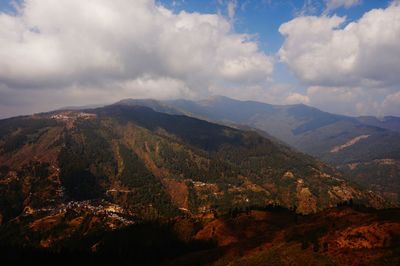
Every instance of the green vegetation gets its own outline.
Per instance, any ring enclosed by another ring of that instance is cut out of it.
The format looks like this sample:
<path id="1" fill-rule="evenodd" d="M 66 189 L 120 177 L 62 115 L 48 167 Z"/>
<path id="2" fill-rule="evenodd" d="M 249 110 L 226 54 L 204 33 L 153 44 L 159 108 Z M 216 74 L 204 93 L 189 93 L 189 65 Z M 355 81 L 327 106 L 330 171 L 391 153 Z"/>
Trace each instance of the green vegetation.
<path id="1" fill-rule="evenodd" d="M 0 180 L 6 177 L 10 169 L 7 165 L 1 165 L 0 168 Z"/>
<path id="2" fill-rule="evenodd" d="M 119 149 L 123 160 L 124 166 L 120 179 L 122 184 L 131 190 L 127 197 L 128 197 L 128 206 L 136 210 L 144 209 L 142 215 L 147 216 L 151 213 L 151 209 L 155 208 L 156 216 L 176 214 L 176 210 L 172 205 L 161 183 L 146 167 L 136 154 L 123 145 L 120 145 Z"/>
<path id="3" fill-rule="evenodd" d="M 23 136 L 26 143 L 32 142 L 32 149 L 41 149 L 40 145 L 35 145 L 39 137 L 44 136 L 53 140 L 49 142 L 55 150 L 60 150 L 58 157 L 58 165 L 52 165 L 53 169 L 60 168 L 60 179 L 62 188 L 45 180 L 50 173 L 44 171 L 38 178 L 36 174 L 40 169 L 34 170 L 35 174 L 26 173 L 20 169 L 20 178 L 26 181 L 33 193 L 28 203 L 34 206 L 42 206 L 46 197 L 55 197 L 53 191 L 57 189 L 65 192 L 66 200 L 78 200 L 105 199 L 117 204 L 136 215 L 151 219 L 163 216 L 174 216 L 179 214 L 178 210 L 195 214 L 211 212 L 226 213 L 236 210 L 245 210 L 255 206 L 262 207 L 272 203 L 282 205 L 288 208 L 299 206 L 299 180 L 317 203 L 317 208 L 321 209 L 336 203 L 328 195 L 329 189 L 340 184 L 341 175 L 314 159 L 263 137 L 255 132 L 243 131 L 181 115 L 170 115 L 156 112 L 148 108 L 133 106 L 109 106 L 94 110 L 96 118 L 80 119 L 73 115 L 62 133 L 51 128 L 35 125 L 24 129 L 32 133 Z M 4 130 L 11 137 L 18 134 L 21 130 L 18 120 L 13 121 L 15 132 Z M 47 193 L 36 193 L 41 188 Z M 303 204 L 302 209 L 308 211 L 307 206 Z M 315 206 L 310 206 L 309 210 L 315 210 Z M 47 152 L 39 150 L 38 155 Z M 53 122 L 58 128 L 61 124 Z M 39 125 L 50 125 L 43 122 Z"/>
<path id="4" fill-rule="evenodd" d="M 400 179 L 398 178 L 400 175 L 400 164 L 397 162 L 386 164 L 378 161 L 374 162 L 361 163 L 352 169 L 348 167 L 343 167 L 342 170 L 349 176 L 351 176 L 353 181 L 371 190 L 379 192 L 384 195 L 386 193 L 392 196 L 387 198 L 395 203 L 400 203 Z M 386 186 L 385 184 L 390 184 L 390 186 Z"/>
<path id="5" fill-rule="evenodd" d="M 28 176 L 41 179 L 47 178 L 49 175 L 49 164 L 47 163 L 42 163 L 34 161 L 30 161 L 28 164 L 23 166 L 21 170 L 17 173 L 20 178 L 23 178 Z"/>
<path id="6" fill-rule="evenodd" d="M 0 213 L 3 217 L 3 221 L 7 221 L 21 214 L 23 207 L 24 196 L 22 190 L 21 184 L 17 180 L 13 180 L 5 185 L 0 185 L 0 207 L 1 213 Z"/>
<path id="7" fill-rule="evenodd" d="M 290 105 L 278 106 L 252 101 L 240 101 L 223 97 L 215 97 L 208 100 L 197 102 L 185 100 L 166 101 L 168 105 L 182 111 L 210 120 L 234 123 L 258 129 L 267 132 L 263 135 L 272 136 L 292 146 L 301 151 L 317 157 L 321 160 L 344 169 L 347 163 L 371 163 L 375 166 L 367 167 L 362 167 L 354 172 L 348 171 L 347 178 L 371 189 L 380 191 L 391 200 L 400 198 L 400 191 L 392 189 L 393 180 L 400 180 L 400 173 L 391 171 L 389 179 L 386 171 L 382 171 L 383 166 L 377 166 L 372 160 L 391 159 L 400 160 L 400 135 L 399 118 L 391 117 L 376 118 L 372 117 L 350 117 L 328 113 L 305 105 Z M 363 135 L 368 135 L 369 137 L 335 153 L 331 152 L 333 148 L 343 145 L 353 139 Z M 369 186 L 369 180 L 373 180 L 373 186 Z M 400 182 L 394 181 L 396 188 Z M 387 169 L 394 169 L 390 165 Z M 252 166 L 257 164 L 253 162 Z"/>
<path id="8" fill-rule="evenodd" d="M 13 118 L 4 120 L 0 120 L 0 140 L 4 140 L 4 144 L 0 147 L 4 152 L 9 153 L 17 150 L 21 147 L 28 142 L 33 143 L 37 140 L 41 133 L 43 133 L 46 128 L 55 126 L 58 124 L 55 120 L 47 119 L 32 119 L 25 117 L 23 118 Z"/>
<path id="9" fill-rule="evenodd" d="M 111 147 L 105 137 L 101 135 L 98 122 L 87 122 L 85 123 L 78 123 L 73 131 L 64 133 L 64 138 L 65 145 L 61 151 L 59 156 L 60 172 L 60 178 L 67 193 L 72 199 L 81 200 L 97 198 L 103 196 L 109 176 L 114 174 L 116 170 L 116 165 Z"/>

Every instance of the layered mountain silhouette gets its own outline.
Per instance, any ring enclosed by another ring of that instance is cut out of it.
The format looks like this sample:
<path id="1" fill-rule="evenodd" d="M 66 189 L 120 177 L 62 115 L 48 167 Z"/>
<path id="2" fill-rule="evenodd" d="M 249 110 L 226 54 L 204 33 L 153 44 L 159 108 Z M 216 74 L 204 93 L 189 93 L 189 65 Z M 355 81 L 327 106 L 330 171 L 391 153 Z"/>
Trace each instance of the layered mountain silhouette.
<path id="1" fill-rule="evenodd" d="M 177 100 L 158 102 L 156 110 L 169 113 L 182 113 L 211 121 L 227 124 L 236 127 L 246 126 L 266 133 L 263 135 L 283 142 L 300 151 L 318 158 L 323 161 L 339 168 L 353 181 L 371 190 L 378 191 L 389 200 L 395 203 L 399 203 L 400 185 L 400 118 L 394 117 L 385 117 L 380 119 L 373 117 L 351 117 L 324 112 L 318 109 L 301 104 L 295 105 L 273 105 L 252 101 L 240 101 L 221 96 L 216 96 L 209 99 L 199 101 Z M 131 100 L 127 99 L 120 102 L 120 104 L 131 105 L 143 105 L 155 108 L 154 100 L 150 106 L 147 100 Z"/>
<path id="2" fill-rule="evenodd" d="M 100 250 L 112 250 L 113 241 L 120 242 L 124 235 L 108 233 L 129 228 L 138 236 L 137 226 L 165 234 L 179 242 L 170 242 L 186 251 L 215 247 L 215 240 L 235 244 L 241 236 L 226 233 L 233 228 L 218 225 L 238 218 L 238 232 L 244 229 L 244 225 L 256 228 L 258 223 L 270 223 L 268 216 L 251 211 L 272 212 L 273 217 L 281 218 L 281 225 L 295 226 L 297 218 L 343 205 L 365 206 L 379 209 L 395 206 L 378 194 L 349 181 L 341 172 L 325 163 L 288 146 L 283 136 L 290 133 L 293 140 L 307 139 L 307 134 L 316 132 L 337 123 L 359 123 L 355 119 L 327 114 L 305 106 L 271 106 L 259 103 L 237 101 L 220 97 L 197 103 L 185 101 L 124 100 L 113 105 L 92 109 L 73 108 L 46 113 L 0 120 L 0 241 L 8 247 L 41 248 L 56 250 L 71 246 L 93 251 Z M 285 113 L 295 121 L 303 119 L 294 129 L 285 129 L 290 123 L 281 126 L 282 135 L 245 121 L 255 121 L 251 114 L 260 119 L 275 112 L 277 118 Z M 396 131 L 359 124 L 367 131 L 355 142 L 337 148 L 339 153 L 366 140 L 370 141 L 375 134 L 388 134 L 388 139 L 397 137 Z M 397 225 L 397 221 L 387 222 L 384 213 L 374 216 L 374 210 L 366 209 L 364 217 L 371 217 L 371 223 L 385 221 L 391 225 L 384 229 L 390 232 Z M 327 232 L 319 234 L 304 245 L 304 249 L 312 248 Z M 255 235 L 248 240 L 254 248 L 273 239 L 257 242 Z M 294 234 L 284 243 L 300 243 Z M 329 221 L 329 212 L 321 220 Z M 388 240 L 391 248 L 396 245 Z M 219 242 L 217 250 L 224 245 Z M 242 219 L 250 219 L 243 224 Z M 209 225 L 214 220 L 215 227 Z M 276 232 L 283 229 L 279 225 Z"/>

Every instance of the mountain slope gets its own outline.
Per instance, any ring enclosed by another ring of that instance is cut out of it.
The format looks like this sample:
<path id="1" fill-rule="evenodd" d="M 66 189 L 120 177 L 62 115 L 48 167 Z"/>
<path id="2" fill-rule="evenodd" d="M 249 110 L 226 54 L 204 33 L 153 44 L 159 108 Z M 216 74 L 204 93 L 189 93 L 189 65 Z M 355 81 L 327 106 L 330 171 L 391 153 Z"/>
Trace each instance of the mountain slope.
<path id="1" fill-rule="evenodd" d="M 0 213 L 4 224 L 18 216 L 39 217 L 55 211 L 69 202 L 81 202 L 81 207 L 98 212 L 103 208 L 120 209 L 116 214 L 119 218 L 112 221 L 118 224 L 125 215 L 142 219 L 173 216 L 183 213 L 197 216 L 215 212 L 226 212 L 233 208 L 243 208 L 276 204 L 295 209 L 300 213 L 311 213 L 351 199 L 358 202 L 377 207 L 385 206 L 382 200 L 374 194 L 363 191 L 345 181 L 340 173 L 320 162 L 260 136 L 254 132 L 239 130 L 180 115 L 172 115 L 156 112 L 149 108 L 133 106 L 115 105 L 87 111 L 62 111 L 0 121 L 1 126 L 0 157 L 1 166 L 0 187 Z M 106 200 L 107 204 L 96 204 L 97 200 Z"/>
<path id="2" fill-rule="evenodd" d="M 394 202 L 400 202 L 400 146 L 399 119 L 394 117 L 387 117 L 379 120 L 375 118 L 367 117 L 354 118 L 327 113 L 314 108 L 303 105 L 294 105 L 280 106 L 250 101 L 240 101 L 220 96 L 197 102 L 185 100 L 166 101 L 167 104 L 191 115 L 205 119 L 227 123 L 243 124 L 266 132 L 270 135 L 296 148 L 301 151 L 317 157 L 326 162 L 339 167 L 353 180 L 366 187 L 379 191 L 386 197 Z"/>
<path id="3" fill-rule="evenodd" d="M 364 124 L 382 128 L 389 129 L 395 131 L 400 132 L 400 119 L 399 117 L 389 116 L 384 117 L 379 119 L 375 117 L 367 116 L 362 116 L 357 118 L 360 122 Z"/>
<path id="4" fill-rule="evenodd" d="M 3 263 L 12 265 L 49 264 L 66 265 L 86 263 L 100 265 L 106 264 L 131 265 L 335 265 L 399 265 L 400 209 L 375 210 L 354 206 L 343 206 L 330 209 L 308 216 L 303 216 L 281 208 L 272 208 L 235 212 L 215 218 L 199 219 L 184 217 L 162 222 L 147 222 L 134 224 L 106 233 L 100 233 L 87 230 L 94 218 L 88 215 L 81 223 L 81 231 L 71 239 L 59 242 L 57 246 L 44 249 L 18 245 L 7 245 L 7 239 L 15 239 L 10 231 L 8 237 L 0 243 L 0 254 Z M 58 217 L 64 227 L 59 230 L 53 230 L 47 233 L 55 239 L 63 230 L 70 229 L 71 221 L 76 220 L 75 213 Z M 48 219 L 36 222 L 43 226 L 31 234 L 37 236 L 44 232 L 49 224 Z M 26 238 L 21 238 L 21 242 L 26 244 Z"/>

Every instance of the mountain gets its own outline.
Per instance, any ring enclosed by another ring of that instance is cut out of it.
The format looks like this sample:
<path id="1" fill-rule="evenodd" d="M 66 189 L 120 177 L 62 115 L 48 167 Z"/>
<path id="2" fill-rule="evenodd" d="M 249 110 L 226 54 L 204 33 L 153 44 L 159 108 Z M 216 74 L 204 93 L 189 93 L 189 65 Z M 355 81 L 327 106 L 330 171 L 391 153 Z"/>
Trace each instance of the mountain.
<path id="1" fill-rule="evenodd" d="M 362 116 L 357 118 L 361 123 L 381 128 L 389 129 L 395 131 L 400 132 L 400 118 L 398 117 L 391 116 L 387 116 L 380 118 L 378 118 L 370 116 Z"/>
<path id="2" fill-rule="evenodd" d="M 5 262 L 23 263 L 40 262 L 44 259 L 64 264 L 91 262 L 105 263 L 109 258 L 115 263 L 186 265 L 216 263 L 223 265 L 230 263 L 256 265 L 260 258 L 268 264 L 278 260 L 294 259 L 339 265 L 354 260 L 355 253 L 365 256 L 364 262 L 395 262 L 399 222 L 397 209 L 379 210 L 362 207 L 384 208 L 392 206 L 373 192 L 366 191 L 351 183 L 337 170 L 309 156 L 296 151 L 257 132 L 230 127 L 183 115 L 181 110 L 148 100 L 142 101 L 125 101 L 101 108 L 82 110 L 65 110 L 0 120 L 0 252 Z M 165 112 L 158 112 L 143 106 L 144 102 Z"/>
<path id="3" fill-rule="evenodd" d="M 300 104 L 296 105 L 273 105 L 252 101 L 240 101 L 221 96 L 216 96 L 209 99 L 198 101 L 181 100 L 159 101 L 147 99 L 140 100 L 132 99 L 125 99 L 116 104 L 132 106 L 147 106 L 157 111 L 172 114 L 183 114 L 214 122 L 223 123 L 229 126 L 241 129 L 255 129 L 262 135 L 275 141 L 286 143 L 300 151 L 314 156 L 327 163 L 336 166 L 347 175 L 349 179 L 367 188 L 378 192 L 386 198 L 396 204 L 400 204 L 400 118 L 394 117 L 377 118 L 373 117 L 350 117 L 328 113 L 315 108 Z"/>
<path id="4" fill-rule="evenodd" d="M 61 111 L 76 110 L 91 109 L 103 107 L 106 105 L 104 104 L 93 104 L 91 105 L 75 106 L 68 106 L 62 107 L 58 109 L 57 110 L 57 111 Z"/>
<path id="5" fill-rule="evenodd" d="M 168 104 L 152 99 L 124 99 L 114 104 L 114 106 L 122 105 L 123 106 L 141 106 L 148 107 L 152 109 L 157 112 L 165 113 L 175 115 L 184 115 L 185 113 L 173 107 Z"/>
<path id="6" fill-rule="evenodd" d="M 398 119 L 393 118 L 381 121 L 387 126 L 378 126 L 379 123 L 374 124 L 369 118 L 369 123 L 364 123 L 365 118 L 355 118 L 332 114 L 321 111 L 315 108 L 304 105 L 286 105 L 281 106 L 273 105 L 251 101 L 241 101 L 235 100 L 225 97 L 220 96 L 197 102 L 183 100 L 167 101 L 168 104 L 178 109 L 183 110 L 191 114 L 202 118 L 247 125 L 262 130 L 300 150 L 322 158 L 328 162 L 339 163 L 345 163 L 350 161 L 359 160 L 359 158 L 349 158 L 346 156 L 340 156 L 342 152 L 349 150 L 358 151 L 357 145 L 364 143 L 370 144 L 376 142 L 375 138 L 380 139 L 381 143 L 385 143 L 385 151 L 374 150 L 374 154 L 369 157 L 395 156 L 400 145 L 396 139 L 400 136 L 395 130 L 387 130 L 390 128 L 396 128 Z M 370 135 L 353 142 L 355 143 L 342 148 L 334 149 L 353 139 L 365 135 Z M 356 154 L 360 157 L 363 152 Z"/>
<path id="7" fill-rule="evenodd" d="M 300 151 L 316 157 L 327 163 L 335 165 L 344 172 L 352 180 L 374 191 L 378 191 L 388 199 L 394 202 L 400 202 L 400 134 L 399 130 L 400 118 L 390 117 L 379 119 L 371 117 L 350 117 L 328 113 L 302 104 L 294 105 L 273 105 L 252 101 L 240 101 L 221 96 L 217 96 L 206 100 L 197 101 L 181 100 L 164 101 L 164 103 L 188 115 L 211 121 L 229 124 L 240 124 L 266 132 L 266 136 L 271 136 L 284 142 Z"/>

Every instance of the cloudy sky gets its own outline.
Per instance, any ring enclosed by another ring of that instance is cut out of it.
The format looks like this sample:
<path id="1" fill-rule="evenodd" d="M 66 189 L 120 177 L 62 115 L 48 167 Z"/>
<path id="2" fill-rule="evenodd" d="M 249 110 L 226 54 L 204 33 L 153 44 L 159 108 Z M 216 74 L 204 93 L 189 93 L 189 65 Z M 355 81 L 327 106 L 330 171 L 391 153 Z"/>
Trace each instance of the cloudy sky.
<path id="1" fill-rule="evenodd" d="M 116 102 L 122 98 L 193 99 L 207 98 L 212 95 L 223 95 L 239 99 L 250 99 L 276 104 L 304 103 L 327 111 L 349 115 L 400 115 L 400 1 L 374 0 L 136 0 L 30 0 L 20 1 L 0 0 L 0 118 L 49 110 L 65 106 Z"/>

